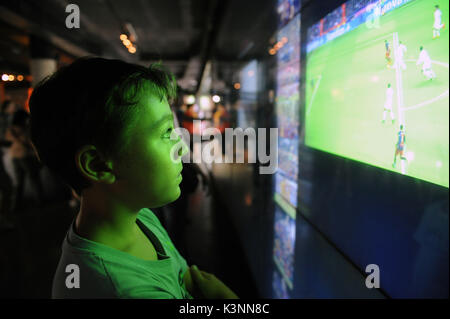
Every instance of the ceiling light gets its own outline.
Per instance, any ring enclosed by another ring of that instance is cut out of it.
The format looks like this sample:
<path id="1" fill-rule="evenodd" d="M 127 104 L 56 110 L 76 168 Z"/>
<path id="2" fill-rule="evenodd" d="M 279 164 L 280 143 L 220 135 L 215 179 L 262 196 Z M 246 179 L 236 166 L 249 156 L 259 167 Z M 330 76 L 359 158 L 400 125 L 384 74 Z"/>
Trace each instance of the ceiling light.
<path id="1" fill-rule="evenodd" d="M 185 104 L 186 104 L 190 105 L 195 103 L 196 99 L 194 95 L 189 95 L 185 96 Z"/>

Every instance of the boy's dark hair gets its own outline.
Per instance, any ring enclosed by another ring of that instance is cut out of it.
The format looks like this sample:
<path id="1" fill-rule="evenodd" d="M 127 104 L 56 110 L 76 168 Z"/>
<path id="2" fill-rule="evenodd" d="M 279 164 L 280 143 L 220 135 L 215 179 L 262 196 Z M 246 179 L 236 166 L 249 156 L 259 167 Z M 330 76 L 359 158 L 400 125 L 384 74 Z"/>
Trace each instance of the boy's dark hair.
<path id="1" fill-rule="evenodd" d="M 117 60 L 91 57 L 85 57 L 77 60 L 71 64 L 60 69 L 52 75 L 41 81 L 36 87 L 31 95 L 29 103 L 31 119 L 30 124 L 31 140 L 41 162 L 46 165 L 56 173 L 80 195 L 82 190 L 91 184 L 82 177 L 76 166 L 75 157 L 76 152 L 83 146 L 89 144 L 95 145 L 105 156 L 116 156 L 128 142 L 123 133 L 127 128 L 137 109 L 137 95 L 145 82 L 149 83 L 153 93 L 162 100 L 166 98 L 170 100 L 176 96 L 176 85 L 173 75 L 157 64 L 146 67 Z"/>

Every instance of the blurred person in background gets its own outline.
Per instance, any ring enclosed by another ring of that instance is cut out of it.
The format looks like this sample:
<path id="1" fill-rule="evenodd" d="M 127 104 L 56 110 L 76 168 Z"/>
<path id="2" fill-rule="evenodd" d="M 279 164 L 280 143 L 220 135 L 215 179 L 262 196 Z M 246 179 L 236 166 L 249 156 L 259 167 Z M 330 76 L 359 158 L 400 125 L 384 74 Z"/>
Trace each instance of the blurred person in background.
<path id="1" fill-rule="evenodd" d="M 10 216 L 12 205 L 12 190 L 13 192 L 12 182 L 10 177 L 6 171 L 4 165 L 4 155 L 6 152 L 7 148 L 11 146 L 11 142 L 5 139 L 5 134 L 7 129 L 10 125 L 13 114 L 15 110 L 15 104 L 10 100 L 5 100 L 2 104 L 0 110 L 0 229 L 9 229 L 13 227 L 13 225 L 10 220 L 11 216 Z"/>
<path id="2" fill-rule="evenodd" d="M 12 117 L 14 113 L 16 110 L 16 106 L 14 102 L 8 99 L 3 102 L 0 111 L 0 138 L 3 139 L 5 135 L 7 128 L 11 125 Z"/>
<path id="3" fill-rule="evenodd" d="M 11 125 L 6 129 L 5 138 L 7 141 L 11 142 L 11 146 L 8 149 L 7 154 L 12 160 L 13 167 L 16 180 L 16 184 L 14 188 L 14 196 L 13 209 L 18 210 L 22 204 L 24 193 L 25 179 L 27 175 L 30 179 L 31 185 L 33 188 L 37 197 L 38 206 L 43 204 L 44 196 L 43 187 L 40 178 L 40 164 L 33 151 L 30 141 L 28 131 L 29 114 L 24 110 L 17 110 L 12 117 Z"/>

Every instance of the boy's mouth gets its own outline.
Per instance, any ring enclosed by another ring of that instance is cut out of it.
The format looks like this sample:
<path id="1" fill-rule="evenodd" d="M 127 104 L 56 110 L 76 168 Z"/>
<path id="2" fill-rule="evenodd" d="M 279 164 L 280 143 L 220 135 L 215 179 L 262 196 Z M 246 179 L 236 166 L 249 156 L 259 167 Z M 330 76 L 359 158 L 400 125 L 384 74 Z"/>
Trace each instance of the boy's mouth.
<path id="1" fill-rule="evenodd" d="M 181 173 L 182 171 L 182 170 L 180 170 L 178 175 L 177 175 L 176 180 L 178 183 L 182 183 L 181 182 L 183 178 Z"/>

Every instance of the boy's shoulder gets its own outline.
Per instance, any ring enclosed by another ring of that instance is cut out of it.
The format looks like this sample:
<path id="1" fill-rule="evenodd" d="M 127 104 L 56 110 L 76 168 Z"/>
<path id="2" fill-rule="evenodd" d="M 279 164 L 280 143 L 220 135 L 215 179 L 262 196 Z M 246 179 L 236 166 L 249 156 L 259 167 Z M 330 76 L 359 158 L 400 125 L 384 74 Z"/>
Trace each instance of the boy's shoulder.
<path id="1" fill-rule="evenodd" d="M 138 218 L 144 222 L 148 222 L 155 225 L 161 225 L 160 221 L 159 220 L 155 214 L 148 208 L 144 208 L 140 210 L 137 216 Z"/>
<path id="2" fill-rule="evenodd" d="M 171 242 L 170 238 L 166 230 L 162 224 L 161 223 L 158 217 L 151 209 L 147 208 L 144 208 L 139 211 L 137 217 L 150 231 L 154 233 L 154 234 L 158 239 L 160 241 L 172 245 Z"/>

